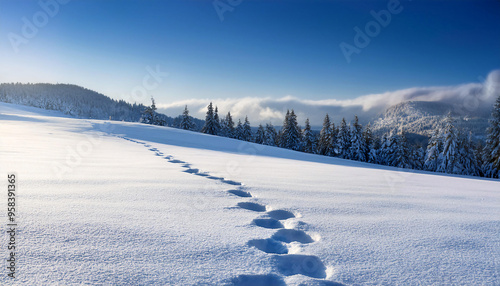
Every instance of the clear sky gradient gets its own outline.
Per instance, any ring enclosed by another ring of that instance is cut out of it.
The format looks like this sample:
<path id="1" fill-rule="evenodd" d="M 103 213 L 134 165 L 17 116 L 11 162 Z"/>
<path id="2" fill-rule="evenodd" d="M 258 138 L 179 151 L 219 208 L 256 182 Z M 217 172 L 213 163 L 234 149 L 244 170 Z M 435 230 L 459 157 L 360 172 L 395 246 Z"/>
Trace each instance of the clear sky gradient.
<path id="1" fill-rule="evenodd" d="M 402 12 L 392 15 L 390 23 L 380 31 L 360 53 L 351 55 L 351 63 L 347 62 L 339 46 L 343 42 L 353 45 L 356 26 L 364 30 L 366 24 L 374 19 L 370 12 L 385 9 L 390 1 L 267 1 L 245 0 L 224 13 L 222 22 L 212 1 L 170 0 L 166 1 L 90 0 L 75 0 L 59 5 L 55 14 L 47 16 L 46 24 L 40 13 L 44 9 L 38 1 L 16 0 L 0 0 L 0 82 L 33 82 L 72 83 L 92 89 L 118 99 L 127 97 L 134 88 L 141 85 L 148 65 L 170 75 L 150 92 L 161 104 L 186 99 L 256 97 L 278 98 L 289 95 L 300 99 L 347 99 L 371 93 L 378 93 L 411 87 L 456 85 L 461 83 L 478 82 L 492 70 L 500 68 L 500 1 L 400 1 Z M 36 33 L 23 35 L 24 19 L 41 24 Z M 24 37 L 27 41 L 17 45 L 17 52 L 12 43 L 13 35 Z"/>

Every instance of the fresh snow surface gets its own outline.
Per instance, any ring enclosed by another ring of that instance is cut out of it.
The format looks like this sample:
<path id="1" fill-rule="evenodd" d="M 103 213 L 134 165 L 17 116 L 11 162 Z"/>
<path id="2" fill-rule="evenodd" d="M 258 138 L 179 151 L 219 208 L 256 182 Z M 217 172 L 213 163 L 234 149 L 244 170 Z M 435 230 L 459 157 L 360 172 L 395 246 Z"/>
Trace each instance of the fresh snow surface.
<path id="1" fill-rule="evenodd" d="M 54 112 L 0 103 L 0 173 L 4 178 L 9 171 L 18 174 L 18 242 L 16 280 L 8 277 L 4 266 L 0 272 L 0 284 L 39 285 L 346 285 L 500 285 L 500 182 L 492 180 L 407 171 L 327 157 L 307 154 L 170 128 L 133 123 L 65 118 Z M 2 231 L 1 256 L 6 259 L 6 223 L 7 181 L 5 177 L 0 184 L 4 209 L 0 213 Z"/>

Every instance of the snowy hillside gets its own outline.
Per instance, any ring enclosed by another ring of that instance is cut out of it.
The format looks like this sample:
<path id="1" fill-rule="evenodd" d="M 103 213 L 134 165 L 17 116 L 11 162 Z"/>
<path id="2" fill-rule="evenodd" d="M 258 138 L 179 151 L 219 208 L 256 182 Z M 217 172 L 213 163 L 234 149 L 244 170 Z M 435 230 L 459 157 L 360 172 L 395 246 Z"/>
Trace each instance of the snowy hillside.
<path id="1" fill-rule="evenodd" d="M 488 120 L 492 110 L 480 112 L 471 112 L 467 114 L 457 111 L 456 107 L 451 104 L 440 102 L 412 101 L 408 101 L 392 106 L 379 116 L 373 120 L 373 130 L 377 133 L 381 134 L 396 130 L 403 129 L 410 133 L 431 136 L 436 127 L 441 126 L 448 112 L 451 111 L 457 127 L 463 130 L 467 133 L 470 131 L 477 136 L 484 136 L 486 128 L 488 127 Z"/>
<path id="2" fill-rule="evenodd" d="M 0 83 L 0 102 L 18 104 L 46 109 L 59 111 L 65 114 L 78 118 L 109 119 L 121 121 L 137 122 L 140 121 L 146 106 L 139 104 L 131 104 L 122 100 L 115 100 L 97 92 L 76 85 L 66 84 L 51 84 L 41 83 L 33 84 L 11 83 Z M 158 119 L 163 120 L 164 124 L 170 126 L 178 126 L 180 122 L 180 118 L 174 118 L 158 113 Z M 192 118 L 196 130 L 200 129 L 204 122 L 196 118 Z"/>
<path id="3" fill-rule="evenodd" d="M 498 285 L 500 275 L 500 181 L 404 170 L 298 152 L 182 130 L 135 123 L 67 118 L 56 112 L 0 102 L 0 129 L 1 189 L 7 190 L 6 173 L 15 172 L 18 177 L 18 238 L 16 278 L 7 277 L 5 267 L 0 278 L 0 284 L 37 285 L 399 285 Z M 4 235 L 7 218 L 5 208 L 0 214 Z M 2 238 L 1 256 L 7 257 L 5 234 Z M 4 190 L 2 197 L 4 208 L 8 196 Z"/>

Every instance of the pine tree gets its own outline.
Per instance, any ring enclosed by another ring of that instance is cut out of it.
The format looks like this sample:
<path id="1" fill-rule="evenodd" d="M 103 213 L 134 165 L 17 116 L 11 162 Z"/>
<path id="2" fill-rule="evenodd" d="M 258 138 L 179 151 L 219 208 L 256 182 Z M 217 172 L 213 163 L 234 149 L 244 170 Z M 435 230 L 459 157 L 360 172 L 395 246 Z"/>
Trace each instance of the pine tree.
<path id="1" fill-rule="evenodd" d="M 412 165 L 410 161 L 411 153 L 407 140 L 406 132 L 403 130 L 395 137 L 396 139 L 395 150 L 393 158 L 393 160 L 391 163 L 392 166 L 400 168 L 406 168 L 411 169 Z"/>
<path id="2" fill-rule="evenodd" d="M 333 121 L 331 124 L 331 129 L 332 133 L 331 138 L 331 149 L 328 153 L 329 156 L 338 156 L 339 152 L 338 141 L 338 137 L 339 131 L 337 127 L 335 125 Z"/>
<path id="3" fill-rule="evenodd" d="M 338 138 L 338 147 L 339 157 L 347 159 L 349 159 L 349 153 L 351 142 L 350 128 L 347 124 L 345 120 L 345 118 L 343 118 L 339 129 Z"/>
<path id="4" fill-rule="evenodd" d="M 380 147 L 377 155 L 377 159 L 376 163 L 379 164 L 384 165 L 388 165 L 389 149 L 390 143 L 389 138 L 387 134 L 383 134 L 382 138 L 380 140 Z"/>
<path id="5" fill-rule="evenodd" d="M 291 112 L 287 111 L 287 112 L 282 130 L 281 147 L 294 150 L 301 150 L 301 134 L 300 129 L 298 125 L 296 116 L 293 109 Z"/>
<path id="6" fill-rule="evenodd" d="M 413 148 L 412 151 L 411 163 L 414 169 L 421 170 L 423 170 L 425 158 L 425 152 L 424 148 L 420 145 L 421 146 L 417 146 L 417 148 Z"/>
<path id="7" fill-rule="evenodd" d="M 433 134 L 428 143 L 426 154 L 425 162 L 423 168 L 428 171 L 432 171 L 435 172 L 441 163 L 442 146 L 442 142 L 440 133 L 441 133 L 439 128 L 436 128 Z"/>
<path id="8" fill-rule="evenodd" d="M 263 144 L 271 146 L 276 146 L 277 138 L 277 134 L 276 130 L 272 124 L 266 124 L 265 133 L 265 139 Z"/>
<path id="9" fill-rule="evenodd" d="M 479 176 L 479 169 L 476 164 L 477 160 L 476 160 L 474 151 L 472 145 L 472 135 L 466 136 L 461 132 L 459 132 L 458 139 L 458 154 L 455 166 L 454 167 L 453 173 L 456 174 L 475 176 Z"/>
<path id="10" fill-rule="evenodd" d="M 234 136 L 234 138 L 240 140 L 244 140 L 244 134 L 243 136 L 244 130 L 243 125 L 240 119 L 239 118 L 237 125 L 235 129 Z"/>
<path id="11" fill-rule="evenodd" d="M 313 133 L 311 129 L 310 123 L 308 118 L 307 118 L 305 123 L 305 127 L 302 133 L 302 141 L 303 151 L 307 153 L 315 153 L 316 149 L 316 137 Z"/>
<path id="12" fill-rule="evenodd" d="M 447 116 L 445 120 L 445 124 L 443 138 L 443 143 L 442 160 L 440 165 L 439 165 L 437 170 L 438 172 L 453 173 L 453 172 L 458 155 L 457 136 L 457 132 L 453 124 L 453 120 L 451 116 L 451 111 Z"/>
<path id="13" fill-rule="evenodd" d="M 288 109 L 282 126 L 282 128 L 279 133 L 277 138 L 278 140 L 278 144 L 277 144 L 279 147 L 286 148 L 287 138 L 286 139 L 287 134 L 284 133 L 284 130 L 288 129 L 289 122 L 290 112 Z"/>
<path id="14" fill-rule="evenodd" d="M 212 106 L 212 102 L 211 101 L 207 108 L 208 109 L 207 112 L 206 116 L 205 123 L 201 131 L 203 133 L 214 135 L 217 135 L 217 126 L 215 121 L 213 105 Z"/>
<path id="15" fill-rule="evenodd" d="M 330 123 L 330 119 L 328 114 L 327 113 L 324 119 L 323 126 L 320 132 L 319 139 L 317 147 L 317 152 L 322 155 L 333 156 L 335 153 L 333 144 L 337 142 L 333 142 L 333 133 L 332 124 Z"/>
<path id="16" fill-rule="evenodd" d="M 260 144 L 264 144 L 265 140 L 265 130 L 261 123 L 259 125 L 255 138 L 254 142 Z"/>
<path id="17" fill-rule="evenodd" d="M 365 129 L 363 136 L 365 141 L 366 147 L 366 152 L 365 157 L 366 155 L 366 161 L 370 163 L 375 163 L 377 160 L 377 149 L 378 141 L 376 140 L 375 139 L 371 130 L 371 126 L 372 125 L 368 124 Z"/>
<path id="18" fill-rule="evenodd" d="M 245 116 L 245 120 L 243 125 L 242 138 L 241 140 L 248 141 L 252 141 L 252 133 L 250 123 L 247 116 L 246 118 Z"/>
<path id="19" fill-rule="evenodd" d="M 500 176 L 500 95 L 497 99 L 492 112 L 490 121 L 490 125 L 487 131 L 487 136 L 486 145 L 483 152 L 484 158 L 484 174 L 486 177 L 499 178 Z"/>
<path id="20" fill-rule="evenodd" d="M 218 109 L 216 105 L 214 112 L 214 118 L 215 130 L 215 134 L 219 134 L 221 130 L 221 124 L 218 113 Z"/>
<path id="21" fill-rule="evenodd" d="M 386 165 L 395 167 L 398 163 L 397 159 L 398 153 L 398 134 L 395 132 L 391 132 L 390 134 L 386 139 L 384 153 L 383 157 Z"/>
<path id="22" fill-rule="evenodd" d="M 235 129 L 233 120 L 231 115 L 229 111 L 224 120 L 221 121 L 221 134 L 226 137 L 233 138 L 235 138 Z"/>
<path id="23" fill-rule="evenodd" d="M 485 172 L 484 168 L 486 165 L 484 159 L 484 150 L 485 148 L 481 141 L 478 141 L 474 146 L 474 157 L 476 161 L 475 164 L 477 168 L 478 176 L 484 177 L 486 172 Z"/>
<path id="24" fill-rule="evenodd" d="M 182 115 L 182 119 L 179 127 L 182 129 L 187 130 L 192 130 L 194 125 L 189 115 L 189 111 L 186 105 Z"/>
<path id="25" fill-rule="evenodd" d="M 144 123 L 154 125 L 158 125 L 156 117 L 157 117 L 156 112 L 157 109 L 155 105 L 155 101 L 153 97 L 151 97 L 152 104 L 145 109 L 142 116 L 141 121 Z"/>
<path id="26" fill-rule="evenodd" d="M 365 162 L 366 158 L 367 148 L 364 136 L 363 135 L 363 130 L 358 118 L 356 114 L 353 126 L 351 130 L 351 142 L 349 150 L 349 159 Z"/>

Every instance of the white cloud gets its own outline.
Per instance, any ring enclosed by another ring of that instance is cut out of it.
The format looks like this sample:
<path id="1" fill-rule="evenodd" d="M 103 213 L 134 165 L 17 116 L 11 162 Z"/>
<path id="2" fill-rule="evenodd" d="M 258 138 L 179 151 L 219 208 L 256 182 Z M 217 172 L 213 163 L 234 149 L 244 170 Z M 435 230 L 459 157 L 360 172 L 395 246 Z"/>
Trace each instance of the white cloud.
<path id="1" fill-rule="evenodd" d="M 281 124 L 287 109 L 294 109 L 301 124 L 309 117 L 312 124 L 317 126 L 322 124 L 322 120 L 327 112 L 338 123 L 343 116 L 350 121 L 356 113 L 362 120 L 368 120 L 392 105 L 407 101 L 435 101 L 453 104 L 455 112 L 462 112 L 466 114 L 482 113 L 491 109 L 492 104 L 500 94 L 500 70 L 495 70 L 490 73 L 484 83 L 472 83 L 455 86 L 437 87 L 417 87 L 377 94 L 371 94 L 347 100 L 330 99 L 326 100 L 316 100 L 300 99 L 289 95 L 278 99 L 257 97 L 214 99 L 196 99 L 182 100 L 167 104 L 157 104 L 159 111 L 171 116 L 176 116 L 182 113 L 183 108 L 187 104 L 192 116 L 204 119 L 206 111 L 206 107 L 210 101 L 218 106 L 221 117 L 230 111 L 235 121 L 248 116 L 253 126 L 263 123 L 271 122 L 276 125 Z"/>

